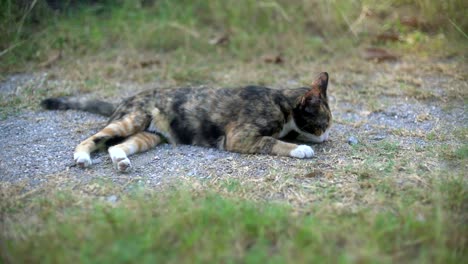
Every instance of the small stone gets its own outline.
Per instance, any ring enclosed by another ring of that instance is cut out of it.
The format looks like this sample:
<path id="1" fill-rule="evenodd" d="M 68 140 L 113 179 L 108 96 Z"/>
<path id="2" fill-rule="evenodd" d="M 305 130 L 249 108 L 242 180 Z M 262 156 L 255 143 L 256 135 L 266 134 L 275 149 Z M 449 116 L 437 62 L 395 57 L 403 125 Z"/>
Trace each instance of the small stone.
<path id="1" fill-rule="evenodd" d="M 111 203 L 115 203 L 117 201 L 118 197 L 115 195 L 111 195 L 107 197 L 106 200 Z"/>
<path id="2" fill-rule="evenodd" d="M 348 144 L 351 145 L 355 145 L 359 143 L 358 139 L 356 137 L 352 136 L 350 136 L 347 141 Z"/>
<path id="3" fill-rule="evenodd" d="M 384 139 L 387 137 L 384 135 L 376 135 L 370 138 L 375 141 L 379 141 Z"/>

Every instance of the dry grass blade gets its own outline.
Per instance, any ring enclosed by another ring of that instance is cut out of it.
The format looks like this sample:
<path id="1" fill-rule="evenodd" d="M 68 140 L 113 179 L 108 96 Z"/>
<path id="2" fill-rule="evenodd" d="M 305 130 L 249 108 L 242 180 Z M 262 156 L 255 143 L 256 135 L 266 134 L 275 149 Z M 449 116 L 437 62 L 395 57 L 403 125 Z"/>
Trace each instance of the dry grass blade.
<path id="1" fill-rule="evenodd" d="M 62 57 L 62 52 L 60 51 L 54 51 L 49 57 L 47 60 L 39 64 L 39 67 L 44 68 L 48 68 L 50 67 Z"/>
<path id="2" fill-rule="evenodd" d="M 393 42 L 397 41 L 401 41 L 401 37 L 398 33 L 394 32 L 385 32 L 380 34 L 379 34 L 375 37 L 380 41 L 393 41 Z"/>
<path id="3" fill-rule="evenodd" d="M 150 67 L 156 65 L 160 65 L 161 63 L 162 62 L 158 59 L 148 59 L 150 60 L 141 61 L 139 64 L 139 65 L 141 68 L 145 68 Z"/>
<path id="4" fill-rule="evenodd" d="M 373 16 L 373 12 L 371 11 L 369 7 L 364 5 L 361 10 L 360 14 L 358 17 L 354 22 L 350 23 L 348 21 L 345 15 L 341 12 L 340 13 L 341 15 L 348 25 L 349 30 L 352 32 L 354 37 L 357 37 L 358 31 L 358 29 L 364 22 L 367 18 Z"/>
<path id="5" fill-rule="evenodd" d="M 374 47 L 370 47 L 365 49 L 362 54 L 362 57 L 367 60 L 372 60 L 377 62 L 388 61 L 393 61 L 398 59 L 398 56 L 386 50 L 386 49 Z"/>
<path id="6" fill-rule="evenodd" d="M 170 25 L 169 26 L 180 30 L 195 38 L 199 38 L 200 37 L 200 33 L 197 32 L 197 31 L 186 26 L 176 22 L 172 22 L 168 24 Z"/>
<path id="7" fill-rule="evenodd" d="M 259 6 L 262 7 L 267 8 L 271 8 L 277 10 L 281 16 L 285 21 L 290 22 L 291 20 L 289 16 L 285 10 L 281 5 L 274 1 L 270 1 L 272 2 L 263 2 L 259 3 Z"/>
<path id="8" fill-rule="evenodd" d="M 262 57 L 262 61 L 266 63 L 275 64 L 282 64 L 284 63 L 284 59 L 282 54 L 278 53 L 279 54 L 267 54 L 263 56 Z"/>
<path id="9" fill-rule="evenodd" d="M 463 29 L 458 26 L 452 19 L 448 18 L 449 22 L 454 26 L 456 30 L 462 34 L 466 39 L 468 39 L 468 35 L 467 33 L 463 31 Z"/>
<path id="10" fill-rule="evenodd" d="M 230 37 L 230 33 L 226 32 L 226 33 L 221 34 L 209 40 L 209 44 L 214 45 L 225 45 L 229 43 Z"/>
<path id="11" fill-rule="evenodd" d="M 0 57 L 4 56 L 6 54 L 22 44 L 24 42 L 19 42 L 15 43 L 7 48 L 1 51 L 0 52 Z"/>
<path id="12" fill-rule="evenodd" d="M 426 23 L 421 20 L 417 17 L 413 16 L 405 16 L 400 19 L 400 23 L 406 26 L 414 28 L 420 28 L 426 25 Z"/>

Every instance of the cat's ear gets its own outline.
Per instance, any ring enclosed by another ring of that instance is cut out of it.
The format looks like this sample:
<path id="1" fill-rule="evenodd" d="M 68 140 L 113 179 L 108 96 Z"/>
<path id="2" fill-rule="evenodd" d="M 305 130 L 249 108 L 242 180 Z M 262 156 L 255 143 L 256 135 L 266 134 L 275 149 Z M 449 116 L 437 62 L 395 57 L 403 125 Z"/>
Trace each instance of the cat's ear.
<path id="1" fill-rule="evenodd" d="M 311 89 L 301 98 L 301 105 L 304 106 L 312 104 L 315 104 L 320 101 L 321 96 L 322 98 L 326 98 L 326 92 L 328 84 L 328 73 L 326 72 L 321 72 L 311 85 Z"/>
<path id="2" fill-rule="evenodd" d="M 318 76 L 311 85 L 312 88 L 315 87 L 319 88 L 321 92 L 326 92 L 327 87 L 328 85 L 328 81 L 329 77 L 327 72 L 323 72 L 318 75 Z"/>

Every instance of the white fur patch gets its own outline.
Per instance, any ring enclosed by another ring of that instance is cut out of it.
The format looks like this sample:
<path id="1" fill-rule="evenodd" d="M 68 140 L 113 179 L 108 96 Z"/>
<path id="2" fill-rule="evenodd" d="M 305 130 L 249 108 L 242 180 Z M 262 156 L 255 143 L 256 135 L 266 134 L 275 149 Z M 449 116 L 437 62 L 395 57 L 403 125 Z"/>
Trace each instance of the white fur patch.
<path id="1" fill-rule="evenodd" d="M 311 158 L 314 156 L 314 152 L 312 148 L 310 146 L 304 145 L 300 145 L 294 149 L 290 152 L 290 156 L 292 157 L 299 158 Z"/>
<path id="2" fill-rule="evenodd" d="M 294 131 L 298 130 L 293 118 L 291 118 L 288 122 L 284 124 L 282 129 L 278 136 L 280 138 L 284 137 L 289 133 L 294 130 Z"/>
<path id="3" fill-rule="evenodd" d="M 147 131 L 155 133 L 153 132 L 157 132 L 157 128 L 155 126 L 153 122 L 151 122 L 147 129 Z"/>
<path id="4" fill-rule="evenodd" d="M 93 164 L 92 163 L 89 153 L 85 152 L 75 152 L 74 155 L 74 160 L 77 166 L 81 167 L 82 168 L 88 167 Z"/>
<path id="5" fill-rule="evenodd" d="M 117 169 L 122 172 L 129 172 L 131 170 L 132 166 L 130 160 L 127 158 L 125 158 L 117 163 Z"/>
<path id="6" fill-rule="evenodd" d="M 132 167 L 131 163 L 126 154 L 123 150 L 117 147 L 110 147 L 108 151 L 113 163 L 114 163 L 118 170 L 122 172 L 126 172 L 130 171 Z"/>
<path id="7" fill-rule="evenodd" d="M 298 131 L 300 134 L 297 139 L 304 141 L 316 143 L 321 143 L 329 139 L 329 130 L 326 131 L 326 132 L 319 136 L 314 135 L 306 132 L 300 131 Z"/>
<path id="8" fill-rule="evenodd" d="M 297 139 L 308 142 L 319 143 L 321 143 L 329 139 L 329 129 L 324 133 L 320 136 L 317 136 L 306 132 L 299 129 L 296 124 L 293 118 L 292 118 L 285 124 L 284 124 L 283 128 L 278 137 L 281 138 L 285 136 L 292 131 L 296 131 L 299 135 Z"/>
<path id="9" fill-rule="evenodd" d="M 116 147 L 110 147 L 108 151 L 111 158 L 113 162 L 113 163 L 117 163 L 119 161 L 127 158 L 127 156 L 125 152 L 121 149 Z"/>

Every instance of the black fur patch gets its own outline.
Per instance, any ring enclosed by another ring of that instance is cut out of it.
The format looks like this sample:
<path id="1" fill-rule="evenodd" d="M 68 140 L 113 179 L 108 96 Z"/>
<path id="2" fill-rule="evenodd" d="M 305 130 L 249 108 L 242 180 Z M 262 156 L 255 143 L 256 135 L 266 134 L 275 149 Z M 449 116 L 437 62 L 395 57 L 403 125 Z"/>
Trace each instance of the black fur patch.
<path id="1" fill-rule="evenodd" d="M 95 145 L 99 147 L 99 146 L 104 145 L 108 147 L 111 146 L 118 144 L 124 141 L 125 137 L 121 137 L 117 136 L 118 137 L 112 136 L 102 136 L 104 137 L 99 137 L 94 139 L 93 141 L 95 144 Z"/>
<path id="2" fill-rule="evenodd" d="M 296 139 L 299 135 L 299 133 L 295 131 L 292 131 L 290 132 L 285 136 L 281 139 L 283 139 L 287 141 L 292 141 Z"/>
<path id="3" fill-rule="evenodd" d="M 127 138 L 123 137 L 113 137 L 111 138 L 105 142 L 106 147 L 108 147 L 116 145 L 121 143 Z"/>
<path id="4" fill-rule="evenodd" d="M 269 122 L 266 126 L 260 126 L 258 127 L 260 135 L 263 136 L 271 136 L 275 133 L 281 130 L 281 124 L 279 121 Z"/>
<path id="5" fill-rule="evenodd" d="M 175 100 L 172 106 L 172 110 L 174 111 L 176 117 L 171 121 L 170 125 L 172 129 L 179 141 L 183 144 L 192 144 L 195 132 L 191 127 L 187 120 L 184 105 L 187 102 L 186 89 L 180 89 L 176 95 Z"/>
<path id="6" fill-rule="evenodd" d="M 290 107 L 286 98 L 282 95 L 278 93 L 273 95 L 273 99 L 276 105 L 277 104 L 280 108 L 280 109 L 283 114 L 285 120 L 287 120 L 290 114 L 290 112 L 288 109 L 288 108 L 290 109 Z"/>
<path id="7" fill-rule="evenodd" d="M 41 106 L 45 109 L 52 110 L 66 110 L 70 108 L 64 103 L 62 98 L 49 98 L 47 99 L 46 99 L 41 102 Z"/>
<path id="8" fill-rule="evenodd" d="M 303 110 L 296 108 L 293 112 L 295 122 L 298 128 L 304 131 L 318 136 L 325 132 L 329 125 L 330 119 L 328 112 L 320 111 L 318 109 L 313 113 Z"/>
<path id="9" fill-rule="evenodd" d="M 301 129 L 308 124 L 308 123 L 304 114 L 306 114 L 305 111 L 300 110 L 299 108 L 295 108 L 293 111 L 294 120 L 298 128 Z"/>
<path id="10" fill-rule="evenodd" d="M 180 117 L 179 118 L 175 118 L 170 124 L 171 128 L 174 132 L 178 140 L 183 144 L 191 144 L 193 140 L 194 135 L 194 131 L 188 128 L 184 119 L 185 118 Z"/>
<path id="11" fill-rule="evenodd" d="M 241 98 L 246 101 L 255 100 L 264 100 L 267 95 L 268 97 L 268 92 L 270 91 L 268 88 L 259 86 L 248 86 L 244 88 L 240 94 Z"/>
<path id="12" fill-rule="evenodd" d="M 202 122 L 202 126 L 201 130 L 203 138 L 207 141 L 210 146 L 216 146 L 219 138 L 224 134 L 224 133 L 220 126 L 213 122 L 208 120 L 203 120 Z"/>

